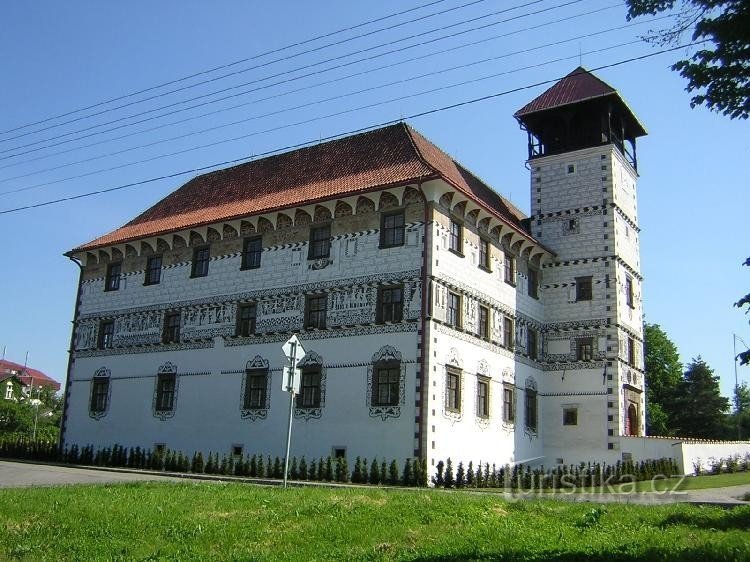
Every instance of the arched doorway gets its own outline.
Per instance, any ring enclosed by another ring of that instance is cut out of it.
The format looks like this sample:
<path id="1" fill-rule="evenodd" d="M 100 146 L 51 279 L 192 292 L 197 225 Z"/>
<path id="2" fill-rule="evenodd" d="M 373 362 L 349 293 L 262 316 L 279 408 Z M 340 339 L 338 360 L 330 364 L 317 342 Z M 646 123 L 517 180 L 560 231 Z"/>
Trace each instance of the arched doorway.
<path id="1" fill-rule="evenodd" d="M 625 433 L 630 436 L 634 436 L 638 435 L 638 419 L 636 406 L 634 404 L 630 404 L 627 411 L 626 424 L 626 429 Z"/>

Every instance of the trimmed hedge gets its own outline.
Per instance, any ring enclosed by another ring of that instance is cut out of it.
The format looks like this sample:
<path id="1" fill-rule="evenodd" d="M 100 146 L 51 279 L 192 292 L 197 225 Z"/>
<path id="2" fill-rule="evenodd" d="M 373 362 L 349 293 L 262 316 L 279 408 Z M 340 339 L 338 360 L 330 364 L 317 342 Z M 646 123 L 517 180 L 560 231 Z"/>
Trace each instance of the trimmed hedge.
<path id="1" fill-rule="evenodd" d="M 0 440 L 0 457 L 30 460 L 59 462 L 71 464 L 129 468 L 200 474 L 231 475 L 254 478 L 283 479 L 284 459 L 256 454 L 235 456 L 210 452 L 205 458 L 202 452 L 195 452 L 190 458 L 181 451 L 126 448 L 118 444 L 108 447 L 95 449 L 90 445 L 80 448 L 76 445 L 60 450 L 56 442 L 50 441 L 36 441 L 23 437 Z M 402 471 L 395 459 L 388 463 L 386 459 L 371 460 L 377 472 L 376 478 L 367 471 L 368 461 L 357 456 L 352 472 L 345 457 L 309 459 L 292 457 L 289 467 L 288 479 L 301 481 L 350 482 L 361 484 L 385 484 L 399 486 L 423 487 L 428 485 L 426 461 L 417 459 L 406 459 Z"/>

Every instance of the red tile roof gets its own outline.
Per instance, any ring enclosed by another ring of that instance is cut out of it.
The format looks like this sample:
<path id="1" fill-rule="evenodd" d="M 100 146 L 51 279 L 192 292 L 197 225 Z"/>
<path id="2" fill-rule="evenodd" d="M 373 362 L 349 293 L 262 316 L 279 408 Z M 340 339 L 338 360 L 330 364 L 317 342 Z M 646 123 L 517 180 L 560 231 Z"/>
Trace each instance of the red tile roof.
<path id="1" fill-rule="evenodd" d="M 420 134 L 407 125 L 400 123 L 378 129 L 242 164 L 196 177 L 120 228 L 73 250 L 70 254 L 210 224 L 356 194 L 390 186 L 418 183 L 440 177 L 530 238 L 521 224 L 524 214 Z"/>
<path id="2" fill-rule="evenodd" d="M 0 381 L 7 376 L 16 375 L 22 383 L 29 386 L 33 383 L 34 386 L 47 386 L 52 388 L 56 391 L 59 391 L 61 386 L 59 382 L 56 381 L 39 370 L 27 367 L 20 364 L 5 360 L 0 360 Z"/>
<path id="3" fill-rule="evenodd" d="M 617 91 L 582 67 L 578 67 L 514 114 L 515 118 L 533 113 L 594 98 L 613 94 L 617 95 Z"/>

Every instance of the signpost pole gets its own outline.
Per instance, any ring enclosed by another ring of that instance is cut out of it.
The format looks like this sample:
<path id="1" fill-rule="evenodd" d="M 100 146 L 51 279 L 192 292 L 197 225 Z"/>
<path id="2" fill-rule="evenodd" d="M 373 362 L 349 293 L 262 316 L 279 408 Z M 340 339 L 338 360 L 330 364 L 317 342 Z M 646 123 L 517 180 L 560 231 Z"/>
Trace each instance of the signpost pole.
<path id="1" fill-rule="evenodd" d="M 295 392 L 294 391 L 294 379 L 296 364 L 296 343 L 292 342 L 291 346 L 290 365 L 287 378 L 287 386 L 290 398 L 289 405 L 289 413 L 287 437 L 286 450 L 284 465 L 283 486 L 287 489 L 287 483 L 289 460 L 292 426 L 294 407 Z"/>

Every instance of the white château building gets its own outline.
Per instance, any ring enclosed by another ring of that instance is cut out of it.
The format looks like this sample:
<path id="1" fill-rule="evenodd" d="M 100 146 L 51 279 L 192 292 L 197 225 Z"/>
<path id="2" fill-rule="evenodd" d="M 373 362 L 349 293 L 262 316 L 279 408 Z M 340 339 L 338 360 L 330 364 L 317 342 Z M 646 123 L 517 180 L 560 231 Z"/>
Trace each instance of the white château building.
<path id="1" fill-rule="evenodd" d="M 644 438 L 644 371 L 635 142 L 646 130 L 614 89 L 580 67 L 514 115 L 529 136 L 530 218 L 408 125 L 399 124 L 254 161 L 196 177 L 124 226 L 67 253 L 80 267 L 62 433 L 64 445 L 167 447 L 175 450 L 284 455 L 289 396 L 282 390 L 283 342 L 296 333 L 308 352 L 301 361 L 302 381 L 294 412 L 293 456 L 421 457 L 433 466 L 442 459 L 497 463 L 529 462 L 549 466 L 582 461 L 672 457 L 690 471 L 674 440 Z"/>

